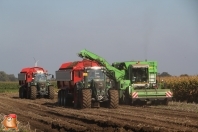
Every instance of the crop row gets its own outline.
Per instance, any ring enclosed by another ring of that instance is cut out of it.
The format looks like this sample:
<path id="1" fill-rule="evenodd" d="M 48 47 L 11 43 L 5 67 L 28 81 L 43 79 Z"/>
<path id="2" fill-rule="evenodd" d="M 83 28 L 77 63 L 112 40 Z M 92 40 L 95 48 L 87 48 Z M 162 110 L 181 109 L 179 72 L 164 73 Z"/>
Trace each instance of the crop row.
<path id="1" fill-rule="evenodd" d="M 159 80 L 162 80 L 163 78 L 164 83 L 165 81 L 166 87 L 171 89 L 174 95 L 174 99 L 177 101 L 181 101 L 194 102 L 198 103 L 198 76 L 186 76 L 182 77 L 164 77 Z"/>

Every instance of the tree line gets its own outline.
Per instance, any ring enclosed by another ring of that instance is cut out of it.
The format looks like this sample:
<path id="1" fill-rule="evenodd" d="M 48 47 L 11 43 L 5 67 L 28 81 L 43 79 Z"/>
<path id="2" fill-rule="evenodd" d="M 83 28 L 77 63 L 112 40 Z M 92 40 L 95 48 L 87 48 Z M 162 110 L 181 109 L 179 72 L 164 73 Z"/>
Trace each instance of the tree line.
<path id="1" fill-rule="evenodd" d="M 7 74 L 3 71 L 0 71 L 0 81 L 17 81 L 19 79 L 17 78 L 16 78 L 14 74 Z"/>
<path id="2" fill-rule="evenodd" d="M 168 77 L 173 76 L 167 72 L 161 72 L 163 73 L 158 73 L 158 76 L 161 77 Z M 180 77 L 189 76 L 188 74 L 181 74 Z"/>

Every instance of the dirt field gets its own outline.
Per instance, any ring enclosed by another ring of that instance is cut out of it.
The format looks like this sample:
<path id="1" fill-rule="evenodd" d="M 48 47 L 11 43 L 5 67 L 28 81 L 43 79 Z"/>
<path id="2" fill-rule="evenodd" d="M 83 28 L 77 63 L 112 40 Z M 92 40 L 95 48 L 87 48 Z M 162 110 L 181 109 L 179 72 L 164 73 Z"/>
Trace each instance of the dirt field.
<path id="1" fill-rule="evenodd" d="M 132 131 L 137 132 L 139 131 L 144 132 L 151 131 L 149 132 L 159 131 L 163 132 L 170 131 L 191 131 L 195 132 L 198 131 L 198 105 L 194 104 L 176 103 L 171 102 L 168 106 L 156 106 L 138 107 L 123 105 L 118 108 L 119 109 L 98 108 L 87 109 L 79 110 L 71 108 L 58 107 L 56 101 L 57 103 L 57 96 L 54 100 L 44 99 L 43 98 L 34 100 L 20 99 L 18 97 L 18 93 L 14 94 L 0 94 L 0 114 L 8 114 L 13 113 L 17 114 L 18 121 L 22 124 L 29 124 L 31 129 L 37 132 L 42 132 L 40 131 L 48 132 L 46 131 L 52 132 L 65 131 L 74 132 L 72 131 L 93 132 L 101 131 L 110 132 L 119 132 Z"/>

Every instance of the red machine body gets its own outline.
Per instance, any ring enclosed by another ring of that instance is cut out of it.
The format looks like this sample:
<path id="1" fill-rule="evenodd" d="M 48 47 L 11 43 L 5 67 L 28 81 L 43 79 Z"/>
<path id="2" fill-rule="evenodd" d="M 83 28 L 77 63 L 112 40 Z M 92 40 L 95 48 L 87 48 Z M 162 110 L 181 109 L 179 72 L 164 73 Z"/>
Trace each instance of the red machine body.
<path id="1" fill-rule="evenodd" d="M 65 76 L 66 76 L 68 77 L 64 80 L 59 80 L 57 77 L 57 85 L 59 89 L 64 89 L 68 88 L 72 90 L 74 87 L 75 83 L 83 79 L 83 72 L 85 67 L 101 66 L 97 63 L 97 62 L 89 60 L 83 59 L 85 60 L 80 61 L 68 62 L 64 63 L 60 66 L 59 71 L 63 71 L 64 70 L 66 71 L 64 75 Z"/>
<path id="2" fill-rule="evenodd" d="M 84 107 L 88 107 L 90 106 L 92 93 L 91 94 L 91 89 L 84 89 L 78 90 L 77 86 L 80 81 L 84 80 L 84 78 L 83 73 L 85 72 L 85 68 L 92 67 L 100 67 L 100 66 L 97 62 L 89 60 L 83 59 L 85 60 L 71 62 L 63 63 L 60 67 L 58 71 L 56 71 L 56 77 L 57 85 L 58 89 L 60 89 L 58 93 L 58 104 L 61 106 L 72 106 L 72 105 L 76 108 L 79 106 L 77 105 L 81 105 L 81 108 L 85 106 L 82 106 L 83 102 L 81 101 L 85 100 L 81 98 L 87 98 L 88 100 L 88 104 L 90 104 Z M 83 103 L 86 104 L 87 102 Z M 85 94 L 87 95 L 84 95 Z"/>
<path id="3" fill-rule="evenodd" d="M 47 73 L 47 70 L 43 69 L 45 68 L 34 66 L 36 67 L 27 67 L 22 69 L 18 75 L 18 79 L 20 87 L 19 90 L 19 97 L 21 98 L 32 99 L 36 99 L 38 97 L 46 97 L 50 99 L 53 99 L 54 97 L 54 88 L 53 86 L 47 78 L 50 74 Z"/>
<path id="4" fill-rule="evenodd" d="M 32 81 L 32 78 L 34 78 L 33 75 L 34 77 L 34 73 L 47 73 L 47 72 L 44 68 L 40 67 L 25 67 L 27 68 L 23 68 L 19 74 L 18 78 L 19 82 L 19 85 L 23 85 L 27 83 Z"/>

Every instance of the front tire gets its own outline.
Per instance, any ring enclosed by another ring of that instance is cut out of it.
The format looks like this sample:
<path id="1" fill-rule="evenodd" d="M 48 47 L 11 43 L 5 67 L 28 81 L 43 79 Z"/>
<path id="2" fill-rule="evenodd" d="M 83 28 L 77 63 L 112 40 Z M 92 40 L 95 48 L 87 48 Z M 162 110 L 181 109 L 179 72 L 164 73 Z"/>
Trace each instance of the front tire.
<path id="1" fill-rule="evenodd" d="M 37 96 L 37 90 L 36 86 L 31 86 L 30 89 L 30 99 L 35 100 Z"/>
<path id="2" fill-rule="evenodd" d="M 68 104 L 68 94 L 67 90 L 63 90 L 63 95 L 62 93 L 63 97 L 62 95 L 62 102 L 63 100 L 62 104 L 65 108 Z"/>
<path id="3" fill-rule="evenodd" d="M 162 101 L 162 105 L 168 106 L 169 101 L 167 100 L 169 99 L 166 99 Z"/>
<path id="4" fill-rule="evenodd" d="M 55 95 L 54 87 L 53 86 L 49 86 L 48 89 L 48 98 L 50 99 L 54 99 L 54 93 Z"/>
<path id="5" fill-rule="evenodd" d="M 24 87 L 22 85 L 19 89 L 19 98 L 23 99 L 24 97 Z"/>
<path id="6" fill-rule="evenodd" d="M 81 94 L 82 99 L 81 102 L 81 108 L 91 108 L 91 90 L 89 89 L 82 89 Z"/>
<path id="7" fill-rule="evenodd" d="M 61 90 L 59 90 L 58 93 L 58 105 L 61 106 Z"/>
<path id="8" fill-rule="evenodd" d="M 79 91 L 81 90 L 77 90 L 77 87 L 75 85 L 74 92 L 74 107 L 75 109 L 79 108 L 80 103 L 79 99 L 80 101 L 80 95 L 79 97 L 80 93 L 79 95 L 80 92 Z"/>
<path id="9" fill-rule="evenodd" d="M 113 109 L 118 108 L 119 102 L 119 97 L 118 90 L 116 90 L 112 89 L 114 90 L 109 90 L 109 108 Z"/>

